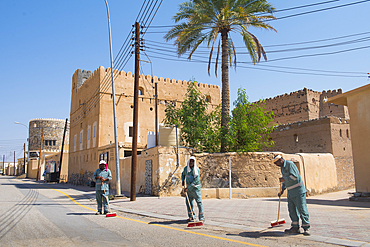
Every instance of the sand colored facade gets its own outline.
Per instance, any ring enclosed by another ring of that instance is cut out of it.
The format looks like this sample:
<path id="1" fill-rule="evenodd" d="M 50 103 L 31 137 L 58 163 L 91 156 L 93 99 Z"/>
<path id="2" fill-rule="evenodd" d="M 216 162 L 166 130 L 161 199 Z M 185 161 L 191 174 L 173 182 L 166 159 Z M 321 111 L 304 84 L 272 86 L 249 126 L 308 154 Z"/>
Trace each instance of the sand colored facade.
<path id="1" fill-rule="evenodd" d="M 338 180 L 338 189 L 346 189 L 354 186 L 354 176 L 352 152 L 351 137 L 350 124 L 348 119 L 343 119 L 335 117 L 323 117 L 316 119 L 286 124 L 276 127 L 270 136 L 275 143 L 275 147 L 265 150 L 268 151 L 278 151 L 286 153 L 331 153 L 334 158 L 337 172 L 336 176 Z M 323 163 L 320 165 L 324 168 L 327 164 Z"/>
<path id="2" fill-rule="evenodd" d="M 354 166 L 356 190 L 358 192 L 370 192 L 370 154 L 369 150 L 370 142 L 370 113 L 370 83 L 364 86 L 347 92 L 346 93 L 329 98 L 328 103 L 337 104 L 348 106 L 351 122 L 351 128 L 352 142 Z"/>
<path id="3" fill-rule="evenodd" d="M 342 89 L 319 92 L 304 88 L 305 89 L 278 96 L 271 98 L 265 99 L 266 105 L 266 109 L 274 112 L 274 123 L 279 124 L 285 124 L 319 118 L 326 116 L 334 116 L 347 119 L 349 118 L 348 109 L 346 106 L 340 105 L 329 104 L 323 101 L 328 98 L 342 93 Z"/>
<path id="4" fill-rule="evenodd" d="M 197 165 L 201 172 L 201 176 L 202 194 L 203 198 L 229 198 L 229 157 L 231 157 L 232 191 L 232 198 L 265 197 L 275 197 L 279 189 L 280 168 L 271 163 L 271 159 L 277 153 L 267 152 L 258 152 L 243 154 L 232 153 L 216 154 L 192 154 L 192 150 L 187 148 L 179 148 L 179 165 L 177 166 L 176 147 L 165 147 L 157 146 L 144 151 L 138 157 L 137 180 L 137 185 L 136 189 L 137 193 L 159 196 L 179 196 L 182 190 L 181 179 L 181 174 L 190 156 L 193 155 L 197 158 Z M 297 166 L 307 187 L 309 194 L 316 194 L 336 190 L 338 189 L 337 183 L 336 168 L 334 157 L 330 154 L 286 154 L 280 153 L 285 159 L 293 161 Z M 120 160 L 121 172 L 121 191 L 130 191 L 131 177 L 131 156 Z M 114 189 L 115 181 L 115 175 L 113 175 L 113 180 L 111 184 Z M 111 173 L 115 174 L 115 169 L 113 168 Z"/>
<path id="5" fill-rule="evenodd" d="M 114 144 L 113 106 L 110 76 L 110 69 L 105 69 L 101 66 L 93 72 L 77 69 L 72 78 L 72 89 L 70 119 L 69 175 L 74 181 L 87 178 L 86 173 L 94 171 L 98 166 L 98 160 L 106 159 L 111 170 L 115 169 Z M 143 151 L 147 146 L 147 133 L 156 131 L 155 120 L 155 93 L 154 86 L 156 82 L 158 86 L 158 123 L 161 123 L 165 115 L 165 109 L 168 104 L 174 104 L 178 107 L 184 100 L 189 82 L 185 81 L 159 77 L 155 77 L 141 75 L 139 81 L 139 112 L 138 135 L 138 152 Z M 115 71 L 115 92 L 119 156 L 120 160 L 131 155 L 132 143 L 134 76 L 131 72 Z M 221 103 L 219 86 L 197 83 L 198 89 L 207 96 L 210 103 L 210 111 Z"/>

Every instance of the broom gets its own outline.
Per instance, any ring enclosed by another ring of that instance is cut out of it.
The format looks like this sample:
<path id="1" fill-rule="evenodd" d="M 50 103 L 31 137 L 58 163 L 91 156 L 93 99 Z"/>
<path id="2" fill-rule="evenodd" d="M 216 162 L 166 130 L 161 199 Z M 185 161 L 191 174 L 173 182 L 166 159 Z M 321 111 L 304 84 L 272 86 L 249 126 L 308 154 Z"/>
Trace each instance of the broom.
<path id="1" fill-rule="evenodd" d="M 201 221 L 195 221 L 193 222 L 189 222 L 187 226 L 188 227 L 203 226 L 203 222 Z M 193 219 L 195 220 L 194 214 L 190 204 L 190 202 L 186 191 L 185 193 L 189 207 L 191 211 Z M 184 187 L 185 189 L 185 186 Z"/>
<path id="2" fill-rule="evenodd" d="M 283 224 L 287 223 L 286 222 L 285 219 L 279 219 L 280 213 L 280 204 L 281 196 L 280 194 L 279 199 L 278 212 L 278 216 L 276 221 L 272 221 L 271 223 L 271 227 L 277 226 Z M 280 182 L 280 191 L 281 193 L 282 186 L 282 182 Z"/>
<path id="3" fill-rule="evenodd" d="M 104 192 L 108 205 L 109 212 L 106 214 L 106 217 L 115 217 L 118 215 L 114 212 L 111 212 L 109 201 L 109 199 L 106 194 L 105 190 L 104 188 Z"/>

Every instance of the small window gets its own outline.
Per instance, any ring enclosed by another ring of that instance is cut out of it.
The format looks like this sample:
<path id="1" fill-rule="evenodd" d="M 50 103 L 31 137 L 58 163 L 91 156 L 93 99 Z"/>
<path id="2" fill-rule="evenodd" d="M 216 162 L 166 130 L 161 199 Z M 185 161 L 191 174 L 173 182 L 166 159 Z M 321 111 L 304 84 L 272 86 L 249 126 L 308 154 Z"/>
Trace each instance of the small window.
<path id="1" fill-rule="evenodd" d="M 294 140 L 297 144 L 298 142 L 298 135 L 296 134 L 294 134 Z"/>
<path id="2" fill-rule="evenodd" d="M 133 127 L 131 126 L 129 126 L 129 137 L 132 137 L 133 135 Z"/>
<path id="3" fill-rule="evenodd" d="M 82 128 L 82 122 L 80 125 L 80 128 Z"/>
<path id="4" fill-rule="evenodd" d="M 45 140 L 44 143 L 45 146 L 48 146 L 48 140 Z"/>
<path id="5" fill-rule="evenodd" d="M 90 127 L 88 130 L 88 140 L 90 140 Z"/>
<path id="6" fill-rule="evenodd" d="M 144 95 L 144 89 L 141 87 L 139 87 L 138 91 L 138 95 Z"/>
<path id="7" fill-rule="evenodd" d="M 346 135 L 349 140 L 349 130 L 347 128 L 346 133 Z"/>
<path id="8" fill-rule="evenodd" d="M 82 143 L 82 133 L 80 133 L 80 143 Z"/>
<path id="9" fill-rule="evenodd" d="M 95 138 L 96 134 L 96 129 L 94 125 L 93 127 L 93 138 Z"/>
<path id="10" fill-rule="evenodd" d="M 51 141 L 53 142 L 53 146 L 56 146 L 56 140 Z"/>
<path id="11" fill-rule="evenodd" d="M 339 132 L 340 136 L 341 138 L 342 136 L 342 132 L 341 128 Z"/>

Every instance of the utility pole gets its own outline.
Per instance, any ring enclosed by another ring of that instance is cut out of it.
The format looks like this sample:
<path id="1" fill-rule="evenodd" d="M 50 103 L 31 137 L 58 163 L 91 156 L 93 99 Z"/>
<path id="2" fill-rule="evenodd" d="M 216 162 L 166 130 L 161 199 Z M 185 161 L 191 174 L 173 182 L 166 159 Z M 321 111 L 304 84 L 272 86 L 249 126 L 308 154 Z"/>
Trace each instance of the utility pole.
<path id="1" fill-rule="evenodd" d="M 25 157 L 26 149 L 26 145 L 24 142 L 24 157 L 22 170 L 22 174 L 25 173 L 25 166 L 26 162 L 25 164 L 26 160 Z"/>
<path id="2" fill-rule="evenodd" d="M 136 201 L 136 181 L 137 159 L 137 146 L 138 124 L 138 97 L 139 81 L 140 75 L 139 75 L 140 43 L 140 24 L 137 22 L 135 22 L 135 66 L 134 89 L 134 99 L 133 122 L 133 127 L 132 150 L 132 154 L 131 177 L 131 182 L 130 201 Z"/>
<path id="3" fill-rule="evenodd" d="M 156 81 L 155 86 L 155 145 L 158 146 L 158 92 L 157 88 L 158 84 L 157 86 L 158 83 Z M 152 79 L 153 81 L 153 78 Z"/>
<path id="4" fill-rule="evenodd" d="M 5 175 L 5 155 L 3 155 L 3 175 Z"/>
<path id="5" fill-rule="evenodd" d="M 68 122 L 68 117 L 65 122 L 64 132 L 63 135 L 62 144 L 60 157 L 59 168 L 59 172 L 57 180 L 57 183 L 60 183 L 61 170 L 63 157 L 64 145 L 66 131 Z"/>
<path id="6" fill-rule="evenodd" d="M 16 176 L 16 170 L 15 157 L 15 150 L 14 152 L 14 176 Z"/>
<path id="7" fill-rule="evenodd" d="M 37 174 L 36 181 L 40 180 L 39 179 L 40 171 L 41 161 L 42 151 L 43 143 L 44 127 L 42 127 L 41 143 L 40 146 L 39 158 L 38 165 Z"/>

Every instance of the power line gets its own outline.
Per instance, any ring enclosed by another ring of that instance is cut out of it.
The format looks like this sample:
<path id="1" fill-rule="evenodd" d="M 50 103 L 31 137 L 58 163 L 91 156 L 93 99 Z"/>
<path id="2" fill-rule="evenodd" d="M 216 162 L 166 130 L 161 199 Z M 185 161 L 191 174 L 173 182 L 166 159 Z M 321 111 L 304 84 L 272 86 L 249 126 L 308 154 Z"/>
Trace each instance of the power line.
<path id="1" fill-rule="evenodd" d="M 283 70 L 277 70 L 262 68 L 260 68 L 256 66 L 249 66 L 247 67 L 242 65 L 238 65 L 238 67 L 245 68 L 262 70 L 269 71 L 285 73 L 294 74 L 299 74 L 312 75 L 321 76 L 352 77 L 367 77 L 367 73 L 365 72 L 346 72 L 332 71 L 318 70 L 302 69 L 308 71 L 323 72 L 325 73 L 319 73 L 299 72 L 295 72 Z M 206 60 L 187 60 L 179 58 L 178 59 L 163 57 L 155 56 L 151 56 L 151 57 L 159 59 L 174 61 L 180 62 L 187 61 L 185 62 L 200 63 L 208 63 L 208 61 Z M 167 56 L 172 57 L 174 57 L 170 55 L 161 53 L 157 53 L 152 51 L 147 51 L 149 52 Z M 361 75 L 345 75 L 346 73 L 353 74 L 363 74 Z M 299 70 L 299 68 L 288 68 L 291 69 Z M 238 62 L 238 64 L 243 64 L 246 62 Z M 211 63 L 213 64 L 216 62 L 212 61 Z M 279 66 L 274 66 L 277 67 Z M 326 73 L 328 74 L 323 74 Z"/>
<path id="2" fill-rule="evenodd" d="M 293 17 L 309 14 L 319 12 L 330 10 L 338 8 L 345 7 L 349 6 L 363 3 L 368 2 L 370 1 L 370 0 L 365 0 L 361 1 L 345 4 L 331 7 L 320 9 L 304 12 L 281 17 L 279 17 L 273 20 L 280 20 Z M 272 20 L 265 20 L 268 21 L 274 21 Z"/>

